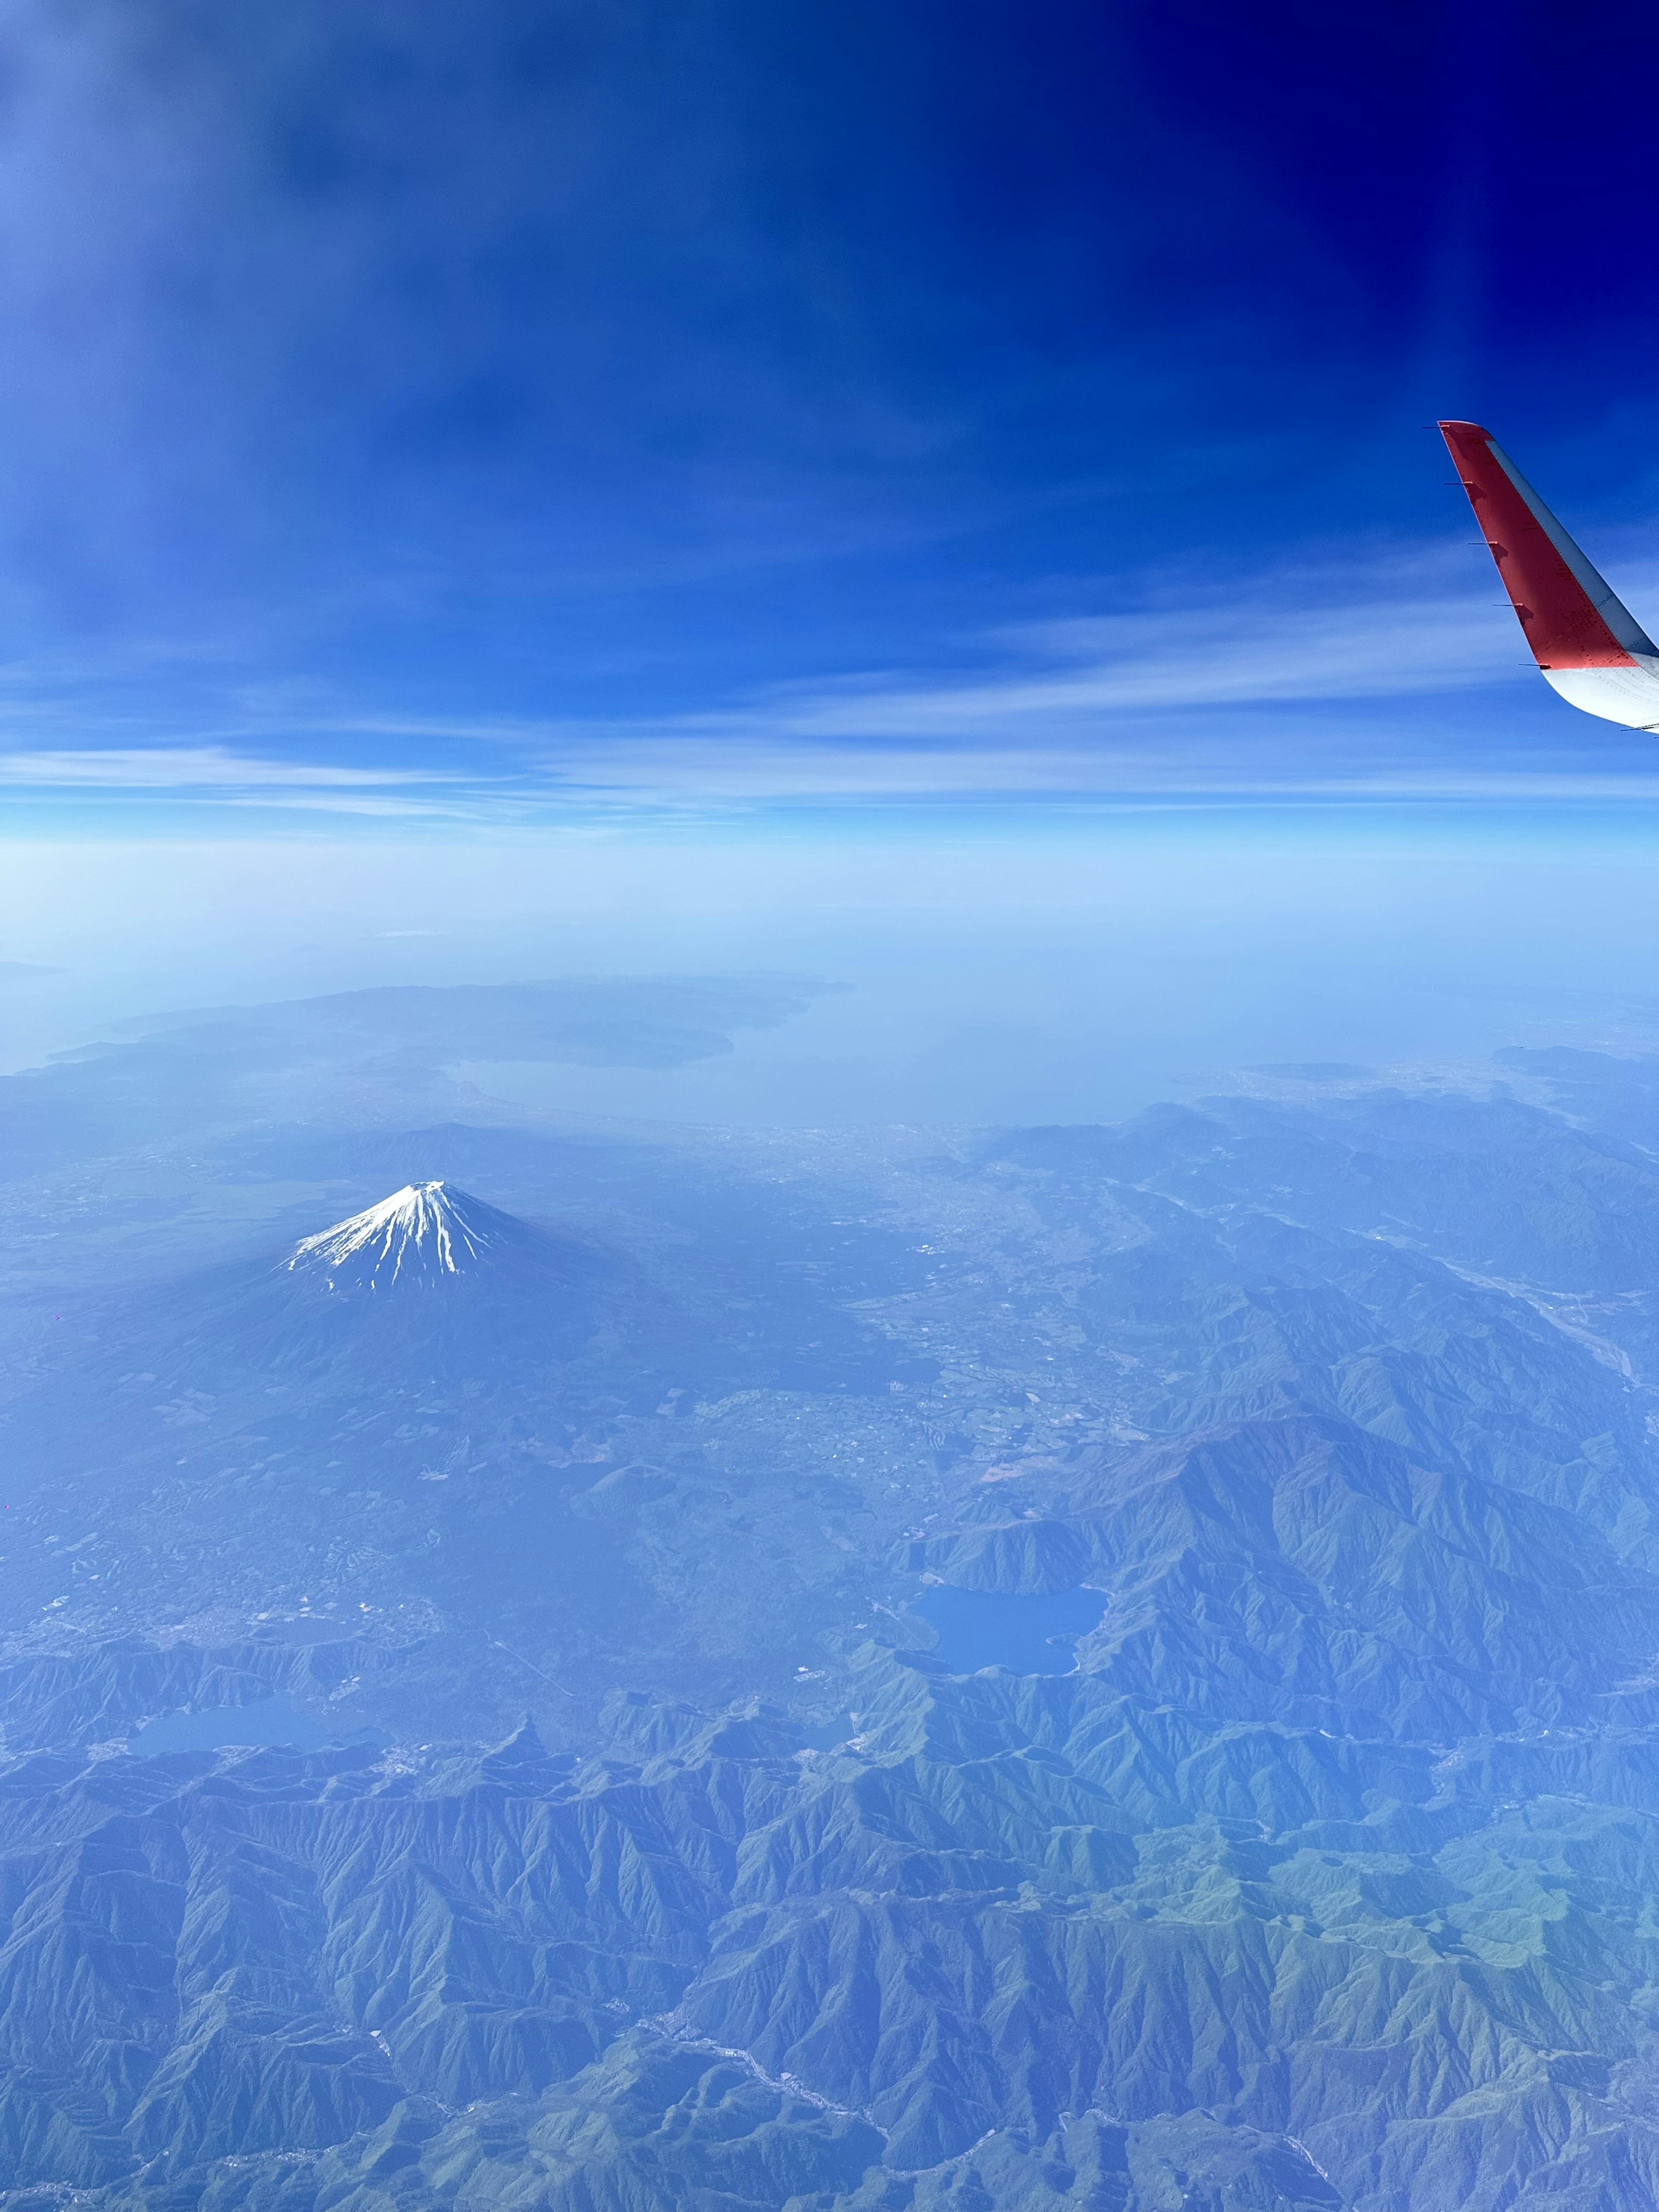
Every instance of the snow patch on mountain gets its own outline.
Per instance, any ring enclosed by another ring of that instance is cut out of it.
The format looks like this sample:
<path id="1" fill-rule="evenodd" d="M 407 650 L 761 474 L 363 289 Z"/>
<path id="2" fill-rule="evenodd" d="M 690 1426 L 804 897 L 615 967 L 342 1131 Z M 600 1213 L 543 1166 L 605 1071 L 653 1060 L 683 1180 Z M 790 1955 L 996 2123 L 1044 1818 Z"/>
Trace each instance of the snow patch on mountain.
<path id="1" fill-rule="evenodd" d="M 472 1270 L 495 1239 L 487 1222 L 495 1212 L 440 1180 L 403 1188 L 374 1206 L 299 1243 L 287 1263 L 288 1270 L 322 1276 L 332 1289 L 343 1276 L 353 1286 L 378 1291 L 410 1276 L 429 1282 Z"/>

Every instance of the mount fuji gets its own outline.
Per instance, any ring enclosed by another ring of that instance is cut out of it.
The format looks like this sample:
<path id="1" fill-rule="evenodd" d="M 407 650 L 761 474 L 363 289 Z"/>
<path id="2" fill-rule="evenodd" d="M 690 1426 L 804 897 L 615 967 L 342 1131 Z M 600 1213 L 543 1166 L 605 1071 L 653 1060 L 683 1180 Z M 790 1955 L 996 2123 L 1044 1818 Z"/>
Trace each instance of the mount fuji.
<path id="1" fill-rule="evenodd" d="M 592 1255 L 443 1181 L 407 1185 L 364 1210 L 300 1241 L 274 1270 L 245 1277 L 238 1292 L 206 1318 L 205 1338 L 192 1330 L 187 1339 L 278 1366 L 327 1357 L 369 1358 L 379 1385 L 411 1362 L 422 1372 L 477 1379 L 568 1356 L 589 1333 L 592 1287 L 599 1270 Z"/>
<path id="2" fill-rule="evenodd" d="M 613 1269 L 599 1255 L 443 1182 L 411 1184 L 270 1257 L 205 1272 L 88 1316 L 79 1353 L 6 1409 L 8 1579 L 17 1604 L 50 1606 L 64 1595 L 60 1547 L 94 1529 L 109 1558 L 91 1591 L 102 1628 L 123 1632 L 161 1604 L 183 1619 L 223 1603 L 263 1612 L 350 1583 L 353 1608 L 428 1598 L 449 1618 L 504 1618 L 516 1595 L 550 1597 L 593 1548 L 561 1522 L 550 1468 L 570 1407 L 593 1386 L 580 1370 Z"/>
<path id="3" fill-rule="evenodd" d="M 489 1264 L 492 1247 L 510 1249 L 525 1237 L 520 1224 L 466 1194 L 453 1192 L 439 1180 L 404 1187 L 384 1200 L 298 1243 L 287 1263 L 288 1272 L 323 1280 L 331 1294 L 394 1292 L 400 1285 L 441 1288 L 446 1277 L 476 1274 Z"/>
<path id="4" fill-rule="evenodd" d="M 112 1300 L 88 1329 L 87 1357 L 67 1371 L 76 1429 L 106 1408 L 133 1434 L 130 1400 L 177 1397 L 229 1411 L 255 1399 L 261 1421 L 297 1389 L 313 1422 L 331 1402 L 345 1398 L 357 1413 L 416 1392 L 538 1391 L 592 1333 L 595 1292 L 606 1270 L 596 1255 L 441 1181 L 412 1184 L 297 1243 L 276 1257 L 204 1271 L 137 1299 Z"/>
<path id="5" fill-rule="evenodd" d="M 357 1213 L 301 1240 L 276 1263 L 234 1270 L 214 1284 L 183 1285 L 170 1318 L 174 1358 L 208 1363 L 222 1375 L 227 1364 L 274 1373 L 341 1364 L 343 1378 L 382 1393 L 400 1381 L 525 1380 L 533 1371 L 568 1357 L 591 1332 L 592 1290 L 601 1270 L 593 1255 L 445 1182 L 407 1185 Z"/>

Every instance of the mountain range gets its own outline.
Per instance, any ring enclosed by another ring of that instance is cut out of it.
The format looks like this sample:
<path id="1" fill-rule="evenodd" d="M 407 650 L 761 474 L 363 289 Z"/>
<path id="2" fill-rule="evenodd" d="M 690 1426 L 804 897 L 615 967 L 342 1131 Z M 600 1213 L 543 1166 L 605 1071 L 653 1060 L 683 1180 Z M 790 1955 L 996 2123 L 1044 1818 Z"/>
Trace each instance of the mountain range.
<path id="1" fill-rule="evenodd" d="M 18 1233 L 58 1222 L 58 1282 L 14 1287 L 1 1434 L 0 2202 L 7 2212 L 1610 2212 L 1659 2201 L 1659 1062 L 1506 1054 L 1477 1083 L 1278 1070 L 1245 1091 L 1113 1127 L 841 1137 L 536 1131 L 458 1124 L 362 1133 L 263 1121 L 9 1193 Z M 85 1178 L 143 1180 L 169 1263 L 194 1235 L 213 1256 L 100 1290 Z"/>

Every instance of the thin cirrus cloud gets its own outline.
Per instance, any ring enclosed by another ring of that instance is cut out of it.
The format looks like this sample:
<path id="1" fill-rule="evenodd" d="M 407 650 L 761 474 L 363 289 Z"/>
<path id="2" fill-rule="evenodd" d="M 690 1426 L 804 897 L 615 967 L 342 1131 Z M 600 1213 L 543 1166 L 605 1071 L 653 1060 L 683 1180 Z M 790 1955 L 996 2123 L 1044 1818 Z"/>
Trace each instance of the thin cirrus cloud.
<path id="1" fill-rule="evenodd" d="M 1253 577 L 1243 590 L 1207 584 L 1170 603 L 1080 618 L 1025 623 L 1003 632 L 1001 640 L 1021 665 L 973 681 L 868 685 L 775 699 L 775 727 L 812 735 L 919 734 L 1123 714 L 1297 703 L 1342 703 L 1481 690 L 1530 678 L 1534 666 L 1479 544 L 1460 538 L 1360 558 L 1336 547 L 1323 562 L 1303 562 Z M 1638 607 L 1659 600 L 1659 577 L 1643 570 L 1618 580 Z"/>
<path id="2" fill-rule="evenodd" d="M 1351 566 L 1341 597 L 1309 565 L 1255 579 L 1243 591 L 1193 587 L 1175 605 L 1006 627 L 975 641 L 955 669 L 883 672 L 775 686 L 726 707 L 577 721 L 541 717 L 422 718 L 371 709 L 248 734 L 244 751 L 224 744 L 40 749 L 0 756 L 0 779 L 14 789 L 102 791 L 204 805 L 502 823 L 592 809 L 602 811 L 1061 798 L 1445 799 L 1646 799 L 1653 793 L 1626 744 L 1541 700 L 1507 607 L 1468 581 L 1468 548 L 1447 544 Z M 301 741 L 313 755 L 370 735 L 381 745 L 401 742 L 405 763 L 377 766 L 293 755 Z M 1520 740 L 1506 728 L 1521 696 L 1544 708 L 1543 734 Z M 1431 719 L 1396 703 L 1435 700 Z M 1493 742 L 1492 707 L 1506 727 Z"/>
<path id="3" fill-rule="evenodd" d="M 158 746 L 138 748 L 58 748 L 0 754 L 0 776 L 14 783 L 46 788 L 93 786 L 118 789 L 198 789 L 215 791 L 382 787 L 408 781 L 446 781 L 443 775 L 416 769 L 383 771 L 345 766 L 244 757 L 218 746 Z"/>
<path id="4" fill-rule="evenodd" d="M 1422 600 L 1397 605 L 1288 610 L 1268 603 L 1104 617 L 1034 625 L 1007 635 L 1010 644 L 1051 664 L 969 684 L 883 687 L 779 703 L 780 729 L 818 735 L 917 734 L 1138 711 L 1389 696 L 1474 686 L 1494 680 L 1491 620 L 1480 601 Z"/>
<path id="5" fill-rule="evenodd" d="M 1571 799 L 1654 802 L 1659 795 L 1655 779 L 1565 759 L 1549 766 L 1520 758 L 1497 759 L 1483 766 L 1376 761 L 1358 769 L 1255 767 L 1195 750 L 1182 755 L 1171 748 L 878 747 L 797 741 L 781 748 L 738 738 L 686 735 L 653 739 L 634 738 L 563 757 L 548 772 L 554 788 L 573 799 L 696 811 L 722 805 L 912 801 L 1071 799 L 1115 802 L 1301 799 L 1334 802 L 1555 802 Z"/>
<path id="6" fill-rule="evenodd" d="M 143 747 L 59 747 L 0 752 L 0 783 L 19 794 L 91 793 L 236 808 L 277 806 L 284 811 L 367 817 L 449 819 L 459 810 L 447 802 L 446 788 L 456 781 L 445 771 L 415 768 L 379 769 L 313 761 L 277 760 L 240 754 L 222 746 L 155 744 Z M 407 786 L 437 787 L 438 796 L 404 796 Z"/>
<path id="7" fill-rule="evenodd" d="M 1470 799 L 1653 797 L 1628 750 L 1565 709 L 1547 751 L 1510 739 L 1494 748 L 1479 708 L 1510 702 L 1535 680 L 1505 607 L 1457 583 L 1462 549 L 1436 550 L 1383 562 L 1352 579 L 1364 596 L 1310 605 L 1316 584 L 1306 570 L 1268 579 L 1243 596 L 1194 595 L 1182 606 L 1020 626 L 986 641 L 1003 664 L 970 675 L 885 676 L 779 688 L 732 711 L 566 730 L 542 754 L 542 771 L 556 786 L 600 798 L 664 803 L 1078 796 Z M 1437 700 L 1432 732 L 1388 713 L 1388 702 Z"/>

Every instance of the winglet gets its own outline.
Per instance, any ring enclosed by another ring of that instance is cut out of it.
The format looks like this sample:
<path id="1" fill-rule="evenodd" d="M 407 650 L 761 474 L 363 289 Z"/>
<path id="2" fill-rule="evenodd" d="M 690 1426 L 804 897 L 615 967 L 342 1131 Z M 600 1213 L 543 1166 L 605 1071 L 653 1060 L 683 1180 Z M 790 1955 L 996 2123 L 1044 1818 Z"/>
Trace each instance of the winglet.
<path id="1" fill-rule="evenodd" d="M 1483 426 L 1465 421 L 1443 421 L 1438 424 L 1536 661 L 1544 671 L 1632 667 L 1659 655 L 1651 641 Z"/>

